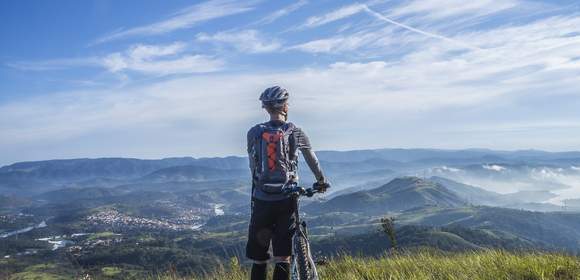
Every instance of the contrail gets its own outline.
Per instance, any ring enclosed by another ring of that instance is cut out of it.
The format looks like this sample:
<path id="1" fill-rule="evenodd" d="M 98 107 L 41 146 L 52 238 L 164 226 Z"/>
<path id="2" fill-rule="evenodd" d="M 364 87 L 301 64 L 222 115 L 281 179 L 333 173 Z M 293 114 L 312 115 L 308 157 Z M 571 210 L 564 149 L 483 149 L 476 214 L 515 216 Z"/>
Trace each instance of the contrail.
<path id="1" fill-rule="evenodd" d="M 416 33 L 418 33 L 430 37 L 439 39 L 450 42 L 454 44 L 460 45 L 466 48 L 473 50 L 482 50 L 481 48 L 467 44 L 463 42 L 447 37 L 440 35 L 424 31 L 407 25 L 393 20 L 371 9 L 366 5 L 362 5 L 364 10 L 371 15 L 379 19 Z"/>

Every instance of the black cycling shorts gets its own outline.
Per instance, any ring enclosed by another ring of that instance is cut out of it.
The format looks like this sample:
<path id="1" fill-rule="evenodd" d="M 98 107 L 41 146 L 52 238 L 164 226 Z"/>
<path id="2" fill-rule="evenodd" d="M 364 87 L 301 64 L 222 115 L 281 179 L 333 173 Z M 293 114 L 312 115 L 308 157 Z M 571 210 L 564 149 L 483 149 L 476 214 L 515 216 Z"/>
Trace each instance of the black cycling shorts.
<path id="1" fill-rule="evenodd" d="M 293 199 L 289 198 L 284 200 L 276 201 L 266 201 L 253 199 L 252 204 L 251 220 L 249 225 L 248 240 L 246 247 L 246 256 L 250 259 L 258 261 L 264 261 L 270 259 L 269 249 L 271 241 L 273 256 L 290 256 L 292 253 L 292 238 L 294 231 L 294 206 Z"/>

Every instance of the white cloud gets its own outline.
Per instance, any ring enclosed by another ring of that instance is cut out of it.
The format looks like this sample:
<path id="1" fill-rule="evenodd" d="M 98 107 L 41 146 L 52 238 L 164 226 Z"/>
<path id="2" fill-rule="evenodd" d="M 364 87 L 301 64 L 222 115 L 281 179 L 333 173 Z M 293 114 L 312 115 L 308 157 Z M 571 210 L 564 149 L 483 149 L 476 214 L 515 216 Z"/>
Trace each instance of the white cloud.
<path id="1" fill-rule="evenodd" d="M 333 22 L 342 19 L 352 16 L 361 12 L 365 10 L 366 5 L 361 4 L 357 4 L 347 5 L 323 15 L 317 16 L 313 16 L 307 19 L 305 23 L 300 27 L 305 28 L 311 28 L 319 26 Z"/>
<path id="2" fill-rule="evenodd" d="M 347 38 L 340 36 L 335 37 L 323 39 L 319 39 L 311 41 L 294 46 L 293 46 L 288 49 L 294 49 L 314 53 L 330 53 L 340 49 L 344 46 L 343 42 L 355 39 L 356 42 L 357 40 L 352 37 L 347 39 Z M 360 44 L 353 44 L 358 48 Z M 353 50 L 353 48 L 348 48 L 348 50 Z"/>
<path id="3" fill-rule="evenodd" d="M 387 30 L 381 30 L 383 31 L 363 32 L 359 32 L 348 35 L 338 35 L 328 38 L 314 40 L 289 47 L 290 50 L 298 50 L 313 53 L 328 53 L 351 52 L 361 48 L 366 47 L 388 44 L 389 39 L 386 35 L 390 32 Z"/>
<path id="4" fill-rule="evenodd" d="M 470 1 L 458 0 L 415 0 L 413 1 L 406 2 L 393 10 L 390 14 L 390 16 L 395 17 L 410 16 L 409 15 L 430 19 L 441 19 L 453 17 L 464 16 L 474 17 L 475 16 L 483 16 L 497 13 L 517 7 L 522 2 L 515 0 L 504 0 L 500 1 L 488 0 L 474 0 Z"/>
<path id="5" fill-rule="evenodd" d="M 72 59 L 60 59 L 44 61 L 17 62 L 8 65 L 21 70 L 30 71 L 44 71 L 75 68 L 82 67 L 90 67 L 103 68 L 112 73 L 119 74 L 130 71 L 144 74 L 161 76 L 173 74 L 196 73 L 204 73 L 220 71 L 225 63 L 220 59 L 204 55 L 194 55 L 186 53 L 188 45 L 180 41 L 166 45 L 150 45 L 140 44 L 134 45 L 122 52 L 116 52 L 100 57 L 96 57 Z"/>
<path id="6" fill-rule="evenodd" d="M 101 43 L 122 38 L 136 36 L 155 35 L 167 33 L 177 30 L 189 28 L 202 22 L 218 18 L 246 12 L 252 10 L 255 1 L 243 1 L 221 0 L 212 0 L 194 5 L 184 9 L 170 16 L 170 18 L 147 25 L 127 29 L 123 29 L 104 36 L 97 39 L 94 43 Z"/>
<path id="7" fill-rule="evenodd" d="M 169 45 L 136 45 L 130 48 L 125 53 L 113 53 L 103 58 L 102 61 L 103 66 L 110 72 L 115 73 L 126 71 L 132 71 L 156 75 L 164 75 L 186 73 L 201 73 L 214 72 L 220 70 L 224 64 L 221 60 L 202 55 L 181 55 L 187 46 L 181 42 L 177 42 Z"/>
<path id="8" fill-rule="evenodd" d="M 241 31 L 233 31 L 221 32 L 211 35 L 201 33 L 196 36 L 197 40 L 204 42 L 209 42 L 224 43 L 232 45 L 238 50 L 242 52 L 253 53 L 260 53 L 276 51 L 281 48 L 281 43 L 274 39 L 266 39 L 256 30 L 243 30 Z"/>
<path id="9" fill-rule="evenodd" d="M 217 74 L 187 77 L 149 85 L 92 92 L 78 92 L 51 94 L 0 106 L 0 152 L 6 159 L 22 157 L 22 150 L 35 159 L 77 156 L 101 156 L 106 155 L 152 157 L 180 155 L 206 155 L 243 154 L 244 134 L 249 126 L 265 118 L 256 97 L 263 88 L 277 83 L 291 90 L 291 119 L 300 125 L 305 124 L 317 149 L 345 149 L 394 146 L 403 147 L 444 145 L 438 147 L 457 148 L 471 146 L 520 148 L 531 141 L 543 141 L 564 136 L 572 142 L 580 136 L 569 129 L 553 130 L 548 135 L 541 130 L 528 131 L 524 134 L 504 134 L 498 139 L 473 139 L 471 134 L 449 134 L 450 125 L 468 127 L 476 118 L 469 114 L 462 114 L 457 119 L 456 112 L 484 109 L 484 115 L 502 116 L 509 121 L 511 112 L 495 107 L 506 102 L 502 97 L 520 94 L 519 90 L 528 84 L 527 80 L 506 84 L 501 81 L 480 84 L 458 82 L 466 78 L 487 81 L 486 68 L 472 60 L 473 65 L 462 63 L 456 60 L 442 60 L 435 49 L 427 49 L 395 64 L 382 61 L 364 63 L 335 63 L 326 67 L 301 69 L 285 72 L 233 74 Z M 551 86 L 552 92 L 560 92 L 569 85 L 561 85 L 555 80 L 543 80 Z M 565 117 L 575 111 L 561 110 L 552 114 L 553 119 Z M 159 52 L 137 51 L 132 54 L 148 53 L 147 57 L 160 53 L 174 53 L 160 47 Z M 476 121 L 493 125 L 497 120 L 477 117 Z M 535 148 L 546 148 L 538 144 Z M 130 57 L 131 51 L 123 56 Z"/>
<path id="10" fill-rule="evenodd" d="M 489 165 L 485 164 L 487 165 L 482 165 L 483 168 L 489 170 L 500 172 L 506 170 L 506 168 L 502 166 L 498 165 Z"/>
<path id="11" fill-rule="evenodd" d="M 580 97 L 577 89 L 580 82 L 580 61 L 578 51 L 580 44 L 580 17 L 572 15 L 554 17 L 455 34 L 443 39 L 389 23 L 349 29 L 350 33 L 342 33 L 296 45 L 289 48 L 314 53 L 327 53 L 330 63 L 282 71 L 271 68 L 266 74 L 247 71 L 242 74 L 215 73 L 175 79 L 160 83 L 92 92 L 61 93 L 0 105 L 0 145 L 0 153 L 7 158 L 18 158 L 23 150 L 39 159 L 69 156 L 72 147 L 77 147 L 75 156 L 100 156 L 114 152 L 118 155 L 146 156 L 243 154 L 244 134 L 248 126 L 263 119 L 257 99 L 260 90 L 273 84 L 280 84 L 291 90 L 291 119 L 306 126 L 317 149 L 344 149 L 382 147 L 429 147 L 452 148 L 479 147 L 510 149 L 577 149 Z M 91 62 L 117 74 L 136 72 L 154 75 L 216 71 L 224 64 L 218 59 L 186 53 L 191 46 L 177 42 L 169 45 L 136 45 L 123 52 L 114 53 Z M 285 49 L 264 39 L 256 29 L 197 35 L 198 40 L 231 45 L 243 52 L 264 52 Z M 461 42 L 480 48 L 466 48 Z M 61 148 L 44 149 L 48 145 Z M 398 50 L 397 56 L 389 55 Z"/>
<path id="12" fill-rule="evenodd" d="M 268 24 L 273 22 L 280 18 L 285 16 L 297 10 L 308 3 L 308 0 L 300 0 L 292 4 L 282 8 L 266 16 L 255 23 L 256 24 Z"/>
<path id="13" fill-rule="evenodd" d="M 132 71 L 161 76 L 173 74 L 196 73 L 203 73 L 214 72 L 222 69 L 224 64 L 221 60 L 217 60 L 211 57 L 200 55 L 185 55 L 178 58 L 152 61 L 140 60 L 135 60 L 132 58 L 119 53 L 114 53 L 104 58 L 103 63 L 111 73 L 116 73 L 124 71 Z"/>
<path id="14" fill-rule="evenodd" d="M 363 47 L 367 48 L 372 47 L 383 47 L 394 43 L 398 40 L 402 43 L 410 42 L 408 38 L 398 35 L 399 39 L 394 39 L 393 29 L 387 28 L 377 29 L 373 26 L 370 28 L 350 34 L 341 34 L 329 38 L 317 39 L 296 45 L 289 48 L 314 53 L 332 53 L 349 51 L 353 51 Z M 379 20 L 402 29 L 427 37 L 445 41 L 457 47 L 475 50 L 479 50 L 478 46 L 466 43 L 457 39 L 416 28 L 390 18 L 372 9 L 368 5 L 362 4 L 357 4 L 341 8 L 324 16 L 310 18 L 305 25 L 310 26 L 327 23 L 342 18 L 361 12 L 364 12 Z"/>
<path id="15" fill-rule="evenodd" d="M 466 43 L 446 36 L 429 32 L 416 28 L 410 26 L 391 19 L 371 9 L 364 5 L 364 10 L 373 16 L 381 20 L 413 32 L 426 36 L 447 41 L 457 45 L 471 49 L 479 49 L 478 47 Z"/>

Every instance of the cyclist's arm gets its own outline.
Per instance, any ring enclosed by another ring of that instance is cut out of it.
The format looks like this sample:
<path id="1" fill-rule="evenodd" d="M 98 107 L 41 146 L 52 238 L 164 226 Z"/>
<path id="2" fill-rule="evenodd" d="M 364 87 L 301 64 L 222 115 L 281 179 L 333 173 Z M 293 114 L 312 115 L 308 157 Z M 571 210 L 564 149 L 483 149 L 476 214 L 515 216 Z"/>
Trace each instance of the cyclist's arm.
<path id="1" fill-rule="evenodd" d="M 324 176 L 318 160 L 314 152 L 309 148 L 302 148 L 300 150 L 306 162 L 313 173 L 318 183 L 325 183 L 325 178 Z"/>
<path id="2" fill-rule="evenodd" d="M 318 160 L 314 152 L 311 147 L 309 139 L 305 133 L 299 128 L 296 128 L 295 132 L 295 136 L 297 147 L 301 152 L 307 164 L 313 173 L 318 183 L 325 183 L 325 178 L 323 172 L 321 168 Z"/>

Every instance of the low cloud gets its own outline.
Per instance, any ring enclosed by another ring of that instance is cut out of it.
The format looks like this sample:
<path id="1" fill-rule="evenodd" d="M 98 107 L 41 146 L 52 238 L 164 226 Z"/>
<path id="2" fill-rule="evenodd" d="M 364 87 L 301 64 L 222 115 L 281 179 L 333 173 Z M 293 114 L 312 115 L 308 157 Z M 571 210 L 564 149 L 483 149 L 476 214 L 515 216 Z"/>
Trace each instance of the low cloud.
<path id="1" fill-rule="evenodd" d="M 445 63 L 426 60 L 429 66 L 410 57 L 398 63 L 379 61 L 364 63 L 337 62 L 321 68 L 304 68 L 286 72 L 234 74 L 216 74 L 175 79 L 150 85 L 102 91 L 58 93 L 2 105 L 0 109 L 0 130 L 3 136 L 0 140 L 0 151 L 7 159 L 22 157 L 13 151 L 27 150 L 37 159 L 62 157 L 70 155 L 81 156 L 124 155 L 154 157 L 177 155 L 207 155 L 243 154 L 244 136 L 248 126 L 265 119 L 257 98 L 261 90 L 273 84 L 279 84 L 291 90 L 291 119 L 310 133 L 317 149 L 340 149 L 389 146 L 406 147 L 434 147 L 460 148 L 466 145 L 493 148 L 523 148 L 532 138 L 536 148 L 552 148 L 554 137 L 566 133 L 568 139 L 576 139 L 580 136 L 570 132 L 567 127 L 553 127 L 550 135 L 542 134 L 547 129 L 523 131 L 503 132 L 500 138 L 493 140 L 478 134 L 449 132 L 454 128 L 468 127 L 474 123 L 481 125 L 494 125 L 498 118 L 507 121 L 519 118 L 519 114 L 529 114 L 528 108 L 504 110 L 506 100 L 516 104 L 530 95 L 520 95 L 529 80 L 486 82 L 486 68 L 478 74 L 453 60 Z M 555 124 L 573 112 L 569 110 L 554 111 L 550 108 L 544 109 L 550 111 Z M 561 92 L 570 86 L 546 80 L 552 92 Z M 469 78 L 470 83 L 461 83 L 463 78 Z M 484 119 L 478 114 L 495 116 Z M 72 153 L 71 148 L 83 146 Z M 425 54 L 437 54 L 427 49 Z M 43 149 L 48 144 L 54 149 Z M 477 76 L 482 80 L 472 81 Z"/>

